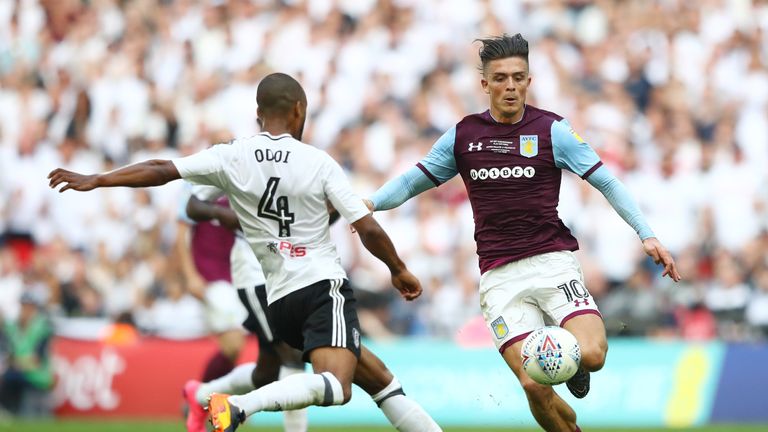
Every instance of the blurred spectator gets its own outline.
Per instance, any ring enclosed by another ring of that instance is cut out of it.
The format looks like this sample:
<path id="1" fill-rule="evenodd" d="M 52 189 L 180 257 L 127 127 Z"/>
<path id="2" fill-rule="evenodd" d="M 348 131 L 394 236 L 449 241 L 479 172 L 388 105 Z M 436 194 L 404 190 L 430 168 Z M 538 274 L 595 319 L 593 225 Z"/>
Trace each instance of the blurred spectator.
<path id="1" fill-rule="evenodd" d="M 150 295 L 147 299 L 144 307 L 140 308 L 137 318 L 137 324 L 146 332 L 161 337 L 172 339 L 190 339 L 205 336 L 207 332 L 205 309 L 201 303 L 191 295 L 185 292 L 179 282 L 172 280 L 163 284 L 161 293 L 156 297 Z"/>
<path id="2" fill-rule="evenodd" d="M 663 297 L 656 292 L 651 284 L 651 274 L 643 267 L 637 269 L 625 284 L 617 287 L 606 295 L 600 301 L 600 310 L 607 323 L 620 322 L 620 325 L 607 326 L 607 330 L 613 332 L 621 330 L 621 334 L 631 336 L 640 336 L 651 333 L 658 326 L 662 325 L 664 321 Z"/>
<path id="3" fill-rule="evenodd" d="M 690 341 L 707 341 L 715 338 L 718 334 L 717 323 L 713 313 L 702 303 L 695 303 L 688 307 L 679 307 L 675 312 L 676 317 L 680 331 L 680 336 L 684 339 Z"/>
<path id="4" fill-rule="evenodd" d="M 7 367 L 0 379 L 0 406 L 14 415 L 39 418 L 48 414 L 50 408 L 47 401 L 48 392 L 52 388 L 54 380 L 49 351 L 52 328 L 44 311 L 43 293 L 28 290 L 20 297 L 21 310 L 17 320 L 8 320 L 4 323 L 3 332 L 7 345 L 8 354 Z"/>
<path id="5" fill-rule="evenodd" d="M 112 188 L 95 193 L 58 195 L 46 187 L 45 176 L 56 165 L 93 173 L 141 159 L 189 154 L 227 137 L 257 133 L 255 87 L 263 75 L 275 69 L 298 77 L 307 91 L 310 111 L 304 140 L 328 151 L 346 170 L 362 196 L 373 191 L 388 177 L 413 165 L 441 133 L 465 113 L 483 110 L 488 105 L 479 87 L 477 48 L 472 39 L 492 34 L 522 32 L 531 43 L 531 102 L 563 114 L 634 193 L 658 236 L 676 256 L 687 261 L 683 285 L 669 286 L 644 268 L 636 236 L 609 207 L 605 199 L 574 176 L 564 175 L 559 208 L 563 219 L 581 241 L 580 257 L 591 292 L 605 303 L 604 310 L 628 325 L 629 333 L 709 338 L 710 318 L 716 317 L 719 335 L 733 339 L 760 334 L 764 306 L 757 306 L 764 290 L 760 269 L 768 265 L 768 101 L 768 4 L 764 1 L 692 0 L 550 1 L 341 1 L 293 0 L 289 2 L 152 0 L 132 1 L 0 1 L 0 311 L 10 317 L 18 313 L 18 295 L 26 282 L 42 284 L 50 290 L 52 312 L 60 319 L 116 320 L 120 316 L 134 316 L 139 330 L 183 336 L 162 316 L 183 310 L 191 324 L 198 310 L 173 256 L 180 182 L 147 191 Z M 470 205 L 457 178 L 400 209 L 377 216 L 409 264 L 426 283 L 427 294 L 415 305 L 389 301 L 387 275 L 341 225 L 332 231 L 353 284 L 370 296 L 366 319 L 373 335 L 416 334 L 450 336 L 476 313 L 477 264 L 470 225 L 462 224 Z"/>
<path id="6" fill-rule="evenodd" d="M 705 304 L 714 314 L 720 325 L 719 334 L 728 339 L 742 339 L 744 330 L 741 325 L 745 322 L 745 311 L 751 295 L 751 290 L 745 279 L 741 265 L 727 253 L 722 253 L 717 259 L 715 265 L 715 277 L 705 297 Z"/>
<path id="7" fill-rule="evenodd" d="M 763 337 L 768 337 L 768 267 L 763 267 L 757 271 L 754 278 L 755 288 L 755 292 L 747 307 L 746 314 L 747 322 L 753 326 L 761 332 Z"/>

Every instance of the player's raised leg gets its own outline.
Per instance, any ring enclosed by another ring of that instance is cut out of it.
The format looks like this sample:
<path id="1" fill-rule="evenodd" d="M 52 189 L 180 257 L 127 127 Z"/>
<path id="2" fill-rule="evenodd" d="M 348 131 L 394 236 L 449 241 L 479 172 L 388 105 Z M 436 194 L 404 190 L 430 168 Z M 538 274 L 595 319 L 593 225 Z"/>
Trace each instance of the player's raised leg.
<path id="1" fill-rule="evenodd" d="M 570 392 L 577 398 L 584 398 L 590 390 L 590 373 L 601 369 L 604 364 L 607 350 L 607 344 L 604 324 L 595 300 L 587 289 L 579 263 L 574 254 L 569 251 L 560 251 L 541 255 L 539 259 L 549 268 L 549 275 L 536 280 L 536 298 L 540 307 L 553 321 L 573 334 L 579 343 L 581 354 L 581 361 L 579 370 L 566 384 Z"/>
<path id="2" fill-rule="evenodd" d="M 438 432 L 442 429 L 417 402 L 410 397 L 406 396 L 400 383 L 387 368 L 379 358 L 364 346 L 362 346 L 360 359 L 354 377 L 354 383 L 359 386 L 371 396 L 393 426 L 400 432 Z"/>
<path id="3" fill-rule="evenodd" d="M 520 340 L 507 347 L 501 355 L 517 377 L 527 397 L 532 414 L 541 427 L 547 432 L 580 431 L 576 422 L 576 413 L 554 390 L 551 386 L 539 384 L 529 377 L 522 367 L 521 348 L 524 341 Z"/>
<path id="4" fill-rule="evenodd" d="M 213 395 L 209 404 L 210 418 L 217 432 L 233 432 L 248 415 L 263 411 L 280 411 L 300 409 L 312 405 L 327 406 L 344 404 L 350 399 L 352 382 L 360 351 L 359 328 L 353 293 L 346 280 L 324 280 L 289 294 L 269 306 L 269 317 L 282 339 L 295 348 L 303 350 L 304 358 L 312 362 L 314 373 L 303 373 L 292 375 L 241 396 Z"/>
<path id="5" fill-rule="evenodd" d="M 598 314 L 589 313 L 577 315 L 562 322 L 561 326 L 573 334 L 578 341 L 581 353 L 581 361 L 579 371 L 566 383 L 568 388 L 575 397 L 582 398 L 586 396 L 590 388 L 590 373 L 600 370 L 604 365 L 608 348 L 605 328 L 602 319 Z"/>
<path id="6" fill-rule="evenodd" d="M 516 375 L 527 397 L 532 414 L 544 430 L 552 432 L 577 431 L 575 412 L 563 399 L 559 397 L 551 386 L 536 383 L 522 368 L 521 350 L 525 337 L 533 331 L 545 325 L 545 315 L 553 319 L 560 317 L 564 323 L 566 317 L 573 312 L 572 304 L 557 286 L 579 276 L 569 255 L 562 256 L 558 253 L 548 253 L 510 263 L 484 273 L 480 282 L 480 298 L 482 312 L 499 351 L 510 368 Z M 549 272 L 556 274 L 555 278 L 547 277 L 536 278 L 531 275 L 545 275 Z"/>
<path id="7" fill-rule="evenodd" d="M 304 373 L 292 375 L 241 396 L 230 396 L 223 394 L 213 394 L 209 402 L 210 417 L 216 432 L 233 432 L 248 416 L 260 411 L 276 411 L 301 409 L 311 405 L 327 406 L 345 404 L 351 395 L 351 385 L 354 368 L 357 360 L 353 353 L 341 348 L 317 348 L 312 353 L 312 360 L 318 364 L 314 373 Z"/>
<path id="8" fill-rule="evenodd" d="M 230 396 L 223 394 L 212 394 L 209 405 L 211 419 L 215 432 L 230 432 L 236 430 L 246 417 L 258 412 L 267 411 L 279 411 L 301 409 L 311 405 L 328 406 L 345 404 L 351 397 L 351 384 L 357 362 L 355 354 L 345 348 L 323 347 L 312 350 L 310 357 L 315 373 L 296 374 L 270 384 L 242 396 Z"/>
<path id="9" fill-rule="evenodd" d="M 252 377 L 257 367 L 255 362 L 240 364 L 228 374 L 224 376 L 205 383 L 199 383 L 194 392 L 193 396 L 195 402 L 202 406 L 206 406 L 208 396 L 213 393 L 225 393 L 236 394 L 245 393 L 254 389 Z M 260 354 L 260 362 L 265 357 Z"/>

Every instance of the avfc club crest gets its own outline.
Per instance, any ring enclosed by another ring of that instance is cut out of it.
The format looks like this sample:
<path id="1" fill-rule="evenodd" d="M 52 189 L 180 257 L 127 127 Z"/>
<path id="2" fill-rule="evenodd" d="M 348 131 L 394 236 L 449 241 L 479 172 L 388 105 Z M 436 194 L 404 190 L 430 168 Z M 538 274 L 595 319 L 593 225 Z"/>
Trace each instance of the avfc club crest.
<path id="1" fill-rule="evenodd" d="M 508 335 L 509 331 L 508 327 L 505 322 L 501 316 L 491 322 L 491 327 L 497 339 L 502 339 Z"/>
<path id="2" fill-rule="evenodd" d="M 538 155 L 538 135 L 520 135 L 520 154 L 525 157 L 530 158 L 534 157 Z"/>

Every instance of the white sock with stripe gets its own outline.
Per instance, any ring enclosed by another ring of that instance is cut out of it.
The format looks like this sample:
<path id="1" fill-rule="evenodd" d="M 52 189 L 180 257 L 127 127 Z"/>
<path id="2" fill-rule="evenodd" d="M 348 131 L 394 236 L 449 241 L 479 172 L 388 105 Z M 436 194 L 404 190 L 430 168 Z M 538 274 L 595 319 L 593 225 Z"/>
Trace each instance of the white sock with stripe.
<path id="1" fill-rule="evenodd" d="M 296 410 L 285 411 L 283 419 L 284 428 L 285 432 L 306 432 L 308 428 L 307 409 L 300 409 Z M 304 373 L 304 369 L 283 366 L 280 370 L 280 380 L 284 379 L 289 376 Z"/>
<path id="2" fill-rule="evenodd" d="M 255 362 L 239 365 L 226 375 L 206 383 L 202 383 L 195 394 L 195 398 L 201 406 L 207 406 L 207 398 L 211 393 L 241 394 L 253 390 L 252 374 L 256 366 Z"/>
<path id="3" fill-rule="evenodd" d="M 392 425 L 400 432 L 439 432 L 443 430 L 440 427 L 418 403 L 405 395 L 397 378 L 393 378 L 392 382 L 384 389 L 371 397 L 378 405 Z"/>
<path id="4" fill-rule="evenodd" d="M 247 416 L 262 411 L 284 411 L 305 408 L 311 405 L 326 406 L 343 404 L 343 392 L 342 385 L 334 375 L 328 372 L 320 374 L 313 374 L 303 373 L 292 375 L 252 391 L 244 395 L 228 397 L 229 402 L 243 410 Z"/>

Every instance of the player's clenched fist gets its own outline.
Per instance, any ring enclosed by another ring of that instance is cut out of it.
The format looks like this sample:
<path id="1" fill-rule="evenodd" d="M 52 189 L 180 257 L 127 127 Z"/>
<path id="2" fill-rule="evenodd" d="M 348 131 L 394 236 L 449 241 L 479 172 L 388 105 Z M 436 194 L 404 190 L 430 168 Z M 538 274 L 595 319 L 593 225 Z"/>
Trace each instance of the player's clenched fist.
<path id="1" fill-rule="evenodd" d="M 422 294 L 422 288 L 420 282 L 414 275 L 407 270 L 403 270 L 402 272 L 392 275 L 392 282 L 394 287 L 401 293 L 402 297 L 409 301 L 416 299 Z"/>
<path id="2" fill-rule="evenodd" d="M 62 183 L 66 184 L 58 191 L 61 192 L 70 189 L 81 191 L 89 191 L 98 187 L 97 175 L 84 175 L 59 168 L 54 170 L 48 175 L 50 188 L 55 188 Z"/>

